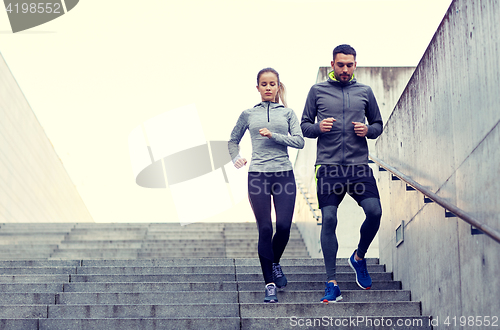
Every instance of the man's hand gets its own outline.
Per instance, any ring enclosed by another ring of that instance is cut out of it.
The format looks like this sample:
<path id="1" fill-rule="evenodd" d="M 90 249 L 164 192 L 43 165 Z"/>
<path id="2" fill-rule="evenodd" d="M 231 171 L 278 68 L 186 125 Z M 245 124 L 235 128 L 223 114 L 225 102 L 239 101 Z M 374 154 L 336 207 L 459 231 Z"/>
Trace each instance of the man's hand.
<path id="1" fill-rule="evenodd" d="M 260 135 L 266 137 L 270 138 L 272 137 L 272 133 L 266 128 L 263 128 L 259 130 Z"/>
<path id="2" fill-rule="evenodd" d="M 365 124 L 358 122 L 352 122 L 353 125 L 354 123 L 354 130 L 357 136 L 361 137 L 365 137 L 368 132 L 368 128 Z"/>
<path id="3" fill-rule="evenodd" d="M 234 166 L 238 169 L 239 169 L 246 165 L 247 161 L 245 158 L 241 158 L 237 160 L 234 164 Z"/>
<path id="4" fill-rule="evenodd" d="M 333 122 L 334 122 L 337 120 L 332 117 L 324 119 L 320 123 L 320 131 L 324 133 L 327 132 L 329 132 L 333 126 Z"/>

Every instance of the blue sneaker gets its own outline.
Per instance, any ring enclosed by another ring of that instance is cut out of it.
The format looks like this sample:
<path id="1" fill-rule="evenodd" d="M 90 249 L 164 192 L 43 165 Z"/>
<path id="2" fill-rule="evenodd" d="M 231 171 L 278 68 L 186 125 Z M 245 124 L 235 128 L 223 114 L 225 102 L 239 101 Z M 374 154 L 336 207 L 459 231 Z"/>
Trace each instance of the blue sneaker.
<path id="1" fill-rule="evenodd" d="M 273 263 L 272 267 L 273 269 L 273 276 L 274 282 L 278 288 L 284 288 L 287 284 L 287 280 L 283 272 L 279 263 Z"/>
<path id="2" fill-rule="evenodd" d="M 371 278 L 367 270 L 366 261 L 365 259 L 360 260 L 356 261 L 354 257 L 356 250 L 354 252 L 348 260 L 349 264 L 356 274 L 356 282 L 358 286 L 365 290 L 367 290 L 371 288 L 372 282 Z"/>
<path id="3" fill-rule="evenodd" d="M 277 303 L 278 301 L 278 299 L 276 293 L 277 289 L 275 284 L 267 284 L 265 288 L 265 297 L 264 302 L 267 303 Z"/>
<path id="4" fill-rule="evenodd" d="M 342 300 L 344 298 L 341 296 L 341 292 L 339 288 L 339 287 L 332 282 L 326 282 L 325 285 L 326 286 L 325 290 L 325 294 L 323 298 L 321 298 L 321 302 L 327 304 L 330 302 L 337 302 Z"/>

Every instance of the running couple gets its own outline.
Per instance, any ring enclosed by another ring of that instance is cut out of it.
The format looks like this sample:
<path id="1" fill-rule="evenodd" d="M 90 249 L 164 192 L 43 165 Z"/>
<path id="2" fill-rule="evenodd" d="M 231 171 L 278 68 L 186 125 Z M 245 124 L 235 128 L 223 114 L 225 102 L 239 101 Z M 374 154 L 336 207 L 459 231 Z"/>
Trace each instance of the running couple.
<path id="1" fill-rule="evenodd" d="M 228 146 L 234 165 L 238 168 L 245 166 L 247 161 L 239 155 L 239 144 L 247 129 L 251 132 L 252 155 L 248 176 L 248 195 L 256 220 L 259 233 L 258 253 L 265 283 L 265 302 L 278 302 L 277 289 L 286 286 L 287 281 L 279 263 L 289 239 L 296 195 L 296 188 L 292 165 L 288 156 L 287 147 L 304 148 L 304 137 L 317 138 L 316 176 L 318 201 L 322 216 L 321 242 L 327 278 L 325 292 L 321 302 L 342 301 L 341 291 L 336 280 L 336 260 L 338 245 L 336 235 L 337 209 L 347 192 L 363 209 L 367 217 L 361 227 L 358 247 L 348 260 L 356 275 L 356 282 L 363 289 L 370 289 L 372 283 L 364 257 L 379 228 L 382 211 L 378 190 L 371 170 L 368 165 L 368 153 L 367 138 L 374 139 L 382 133 L 382 120 L 376 100 L 370 87 L 357 82 L 354 76 L 356 65 L 356 52 L 350 45 L 338 45 L 333 52 L 332 68 L 327 81 L 314 85 L 309 91 L 300 124 L 293 110 L 286 107 L 284 84 L 280 83 L 279 75 L 273 68 L 262 69 L 257 76 L 257 89 L 261 96 L 262 102 L 241 114 L 231 134 Z M 276 232 L 274 236 L 271 218 L 271 195 L 273 200 L 276 213 Z"/>

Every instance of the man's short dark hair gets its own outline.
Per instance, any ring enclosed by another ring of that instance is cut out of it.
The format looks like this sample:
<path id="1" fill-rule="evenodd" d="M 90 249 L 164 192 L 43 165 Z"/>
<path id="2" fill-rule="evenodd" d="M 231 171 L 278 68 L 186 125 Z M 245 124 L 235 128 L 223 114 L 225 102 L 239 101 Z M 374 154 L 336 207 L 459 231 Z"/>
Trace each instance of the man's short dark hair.
<path id="1" fill-rule="evenodd" d="M 347 55 L 353 55 L 355 60 L 356 58 L 356 52 L 354 48 L 349 45 L 345 44 L 342 44 L 334 48 L 333 53 L 333 60 L 335 60 L 336 55 L 340 53 Z"/>

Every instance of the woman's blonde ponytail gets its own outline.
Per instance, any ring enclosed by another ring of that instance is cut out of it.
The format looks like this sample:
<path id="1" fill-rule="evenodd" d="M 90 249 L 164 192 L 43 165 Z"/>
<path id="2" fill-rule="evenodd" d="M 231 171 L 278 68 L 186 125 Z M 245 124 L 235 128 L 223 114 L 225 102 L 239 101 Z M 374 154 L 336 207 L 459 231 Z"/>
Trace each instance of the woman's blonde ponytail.
<path id="1" fill-rule="evenodd" d="M 281 82 L 279 82 L 278 93 L 277 93 L 275 102 L 279 103 L 279 102 L 281 98 L 281 103 L 286 107 L 287 107 L 286 96 L 286 89 L 285 85 Z"/>

